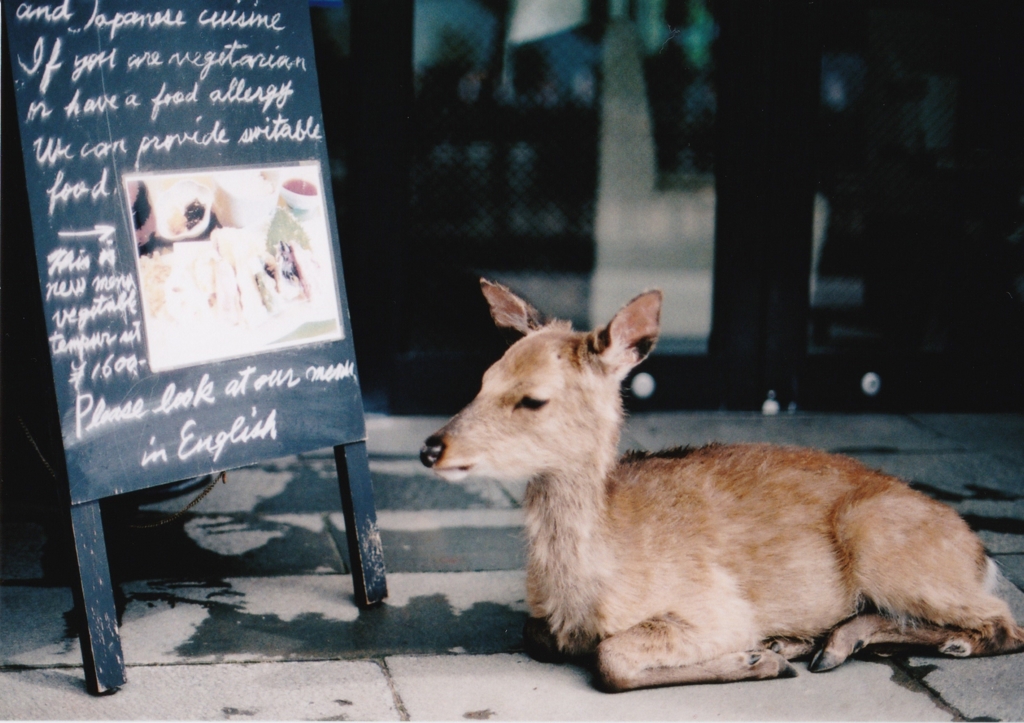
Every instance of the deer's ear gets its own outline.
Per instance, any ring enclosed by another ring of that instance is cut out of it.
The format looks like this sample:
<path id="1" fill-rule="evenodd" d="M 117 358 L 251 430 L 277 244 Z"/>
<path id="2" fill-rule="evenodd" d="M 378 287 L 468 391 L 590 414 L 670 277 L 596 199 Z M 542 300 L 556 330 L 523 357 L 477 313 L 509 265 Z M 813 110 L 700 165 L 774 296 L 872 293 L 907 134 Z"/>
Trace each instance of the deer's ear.
<path id="1" fill-rule="evenodd" d="M 480 281 L 483 294 L 489 304 L 491 315 L 497 326 L 516 330 L 524 335 L 543 326 L 541 314 L 532 306 L 503 285 L 481 279 Z"/>
<path id="2" fill-rule="evenodd" d="M 610 370 L 621 379 L 625 378 L 629 371 L 647 357 L 653 349 L 658 337 L 660 325 L 660 313 L 663 299 L 660 289 L 643 293 L 632 300 L 619 311 L 607 326 L 595 333 L 594 347 Z"/>

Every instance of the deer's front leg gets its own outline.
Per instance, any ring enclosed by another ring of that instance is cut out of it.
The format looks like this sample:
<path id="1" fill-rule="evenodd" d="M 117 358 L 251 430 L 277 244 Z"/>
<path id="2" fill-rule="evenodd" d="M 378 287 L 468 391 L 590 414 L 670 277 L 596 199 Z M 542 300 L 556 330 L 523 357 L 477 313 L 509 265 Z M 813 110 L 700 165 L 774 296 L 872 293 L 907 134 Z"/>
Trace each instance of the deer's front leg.
<path id="1" fill-rule="evenodd" d="M 692 634 L 693 627 L 669 618 L 659 618 L 646 621 L 602 641 L 597 650 L 597 671 L 601 686 L 610 693 L 640 688 L 684 684 L 795 677 L 797 672 L 780 653 L 765 649 L 730 652 L 693 662 L 698 650 L 707 647 L 709 641 L 696 641 Z"/>
<path id="2" fill-rule="evenodd" d="M 775 637 L 765 640 L 762 644 L 762 646 L 781 655 L 787 660 L 793 660 L 809 656 L 817 650 L 817 643 L 814 639 L 810 639 L 791 637 Z"/>

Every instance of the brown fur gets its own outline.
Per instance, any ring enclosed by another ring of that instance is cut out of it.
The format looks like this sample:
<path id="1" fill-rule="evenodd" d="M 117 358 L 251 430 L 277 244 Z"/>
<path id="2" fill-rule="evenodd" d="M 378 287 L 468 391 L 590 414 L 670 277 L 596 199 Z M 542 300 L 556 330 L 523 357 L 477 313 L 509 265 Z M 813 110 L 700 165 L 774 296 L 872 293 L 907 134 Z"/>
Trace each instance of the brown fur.
<path id="1" fill-rule="evenodd" d="M 603 329 L 584 334 L 561 322 L 540 326 L 538 312 L 502 286 L 482 282 L 496 322 L 526 335 L 486 372 L 477 398 L 427 441 L 421 457 L 441 475 L 454 479 L 471 472 L 529 478 L 525 502 L 528 539 L 527 598 L 532 618 L 525 631 L 528 649 L 538 658 L 595 653 L 600 683 L 609 690 L 672 684 L 787 676 L 795 673 L 785 660 L 810 652 L 823 641 L 810 669 L 827 670 L 867 645 L 917 644 L 957 656 L 1009 652 L 1024 648 L 1024 636 L 1004 602 L 989 592 L 990 563 L 979 540 L 952 509 L 852 459 L 813 450 L 765 445 L 719 445 L 616 456 L 622 418 L 621 381 L 651 350 L 657 335 L 661 295 L 653 291 L 635 298 Z"/>

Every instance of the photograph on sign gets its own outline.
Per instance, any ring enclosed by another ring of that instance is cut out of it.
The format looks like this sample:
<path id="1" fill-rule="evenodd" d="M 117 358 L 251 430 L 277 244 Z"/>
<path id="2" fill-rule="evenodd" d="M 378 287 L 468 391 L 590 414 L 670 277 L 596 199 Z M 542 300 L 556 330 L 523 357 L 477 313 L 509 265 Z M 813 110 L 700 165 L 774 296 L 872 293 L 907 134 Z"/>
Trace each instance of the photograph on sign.
<path id="1" fill-rule="evenodd" d="M 342 339 L 343 330 L 332 245 L 318 162 L 295 165 L 208 171 L 124 175 L 123 180 L 134 234 L 150 366 L 155 372 L 250 355 L 275 349 Z"/>

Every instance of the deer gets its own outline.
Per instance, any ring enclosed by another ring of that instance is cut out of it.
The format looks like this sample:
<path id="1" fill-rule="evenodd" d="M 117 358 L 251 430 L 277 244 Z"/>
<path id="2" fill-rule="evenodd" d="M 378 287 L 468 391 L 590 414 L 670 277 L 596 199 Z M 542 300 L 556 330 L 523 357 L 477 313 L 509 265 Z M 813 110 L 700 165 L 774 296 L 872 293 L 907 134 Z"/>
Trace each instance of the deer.
<path id="1" fill-rule="evenodd" d="M 1024 636 L 1006 602 L 993 593 L 999 572 L 976 535 L 952 508 L 849 457 L 811 449 L 761 444 L 720 444 L 618 455 L 624 415 L 622 382 L 652 351 L 659 335 L 662 294 L 656 290 L 642 293 L 620 309 L 606 326 L 591 332 L 575 331 L 567 321 L 546 321 L 536 309 L 505 286 L 481 278 L 481 287 L 495 324 L 520 336 L 484 374 L 478 396 L 424 442 L 420 460 L 444 480 L 458 481 L 473 473 L 499 479 L 529 479 L 523 501 L 527 542 L 525 651 L 538 661 L 581 660 L 593 666 L 598 687 L 610 692 L 657 686 L 794 677 L 793 660 L 810 657 L 810 672 L 827 672 L 866 648 L 884 655 L 906 647 L 954 657 L 1002 654 L 1024 650 Z"/>

